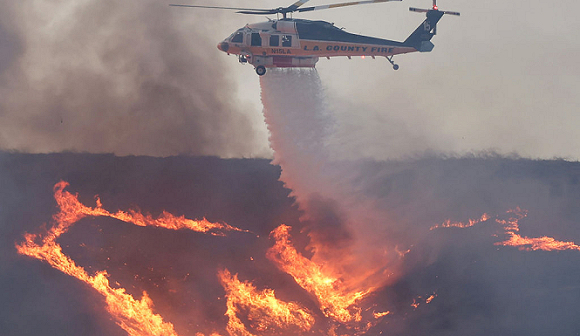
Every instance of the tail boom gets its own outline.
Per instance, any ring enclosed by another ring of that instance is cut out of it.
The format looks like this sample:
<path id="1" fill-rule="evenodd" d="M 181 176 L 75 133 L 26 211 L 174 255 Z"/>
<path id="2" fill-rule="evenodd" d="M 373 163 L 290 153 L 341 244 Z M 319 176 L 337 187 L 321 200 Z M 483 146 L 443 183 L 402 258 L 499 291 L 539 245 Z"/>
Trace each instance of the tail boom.
<path id="1" fill-rule="evenodd" d="M 435 35 L 436 26 L 438 22 L 444 14 L 444 12 L 436 10 L 427 10 L 426 13 L 426 19 L 419 26 L 403 43 L 403 45 L 410 46 L 421 52 L 429 52 L 433 49 L 434 45 L 430 42 L 431 38 Z"/>

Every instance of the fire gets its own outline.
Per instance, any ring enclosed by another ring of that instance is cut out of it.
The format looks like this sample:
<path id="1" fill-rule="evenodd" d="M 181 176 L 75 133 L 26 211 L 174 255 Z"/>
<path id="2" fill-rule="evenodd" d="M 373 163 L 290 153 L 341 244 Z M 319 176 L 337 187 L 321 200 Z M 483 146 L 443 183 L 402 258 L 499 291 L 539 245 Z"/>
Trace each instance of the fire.
<path id="1" fill-rule="evenodd" d="M 465 228 L 473 226 L 479 223 L 484 222 L 491 218 L 488 214 L 484 213 L 479 219 L 469 219 L 467 223 L 457 222 L 451 222 L 451 220 L 447 220 L 443 223 L 439 225 L 432 226 L 430 229 L 431 230 L 439 228 L 447 228 L 452 227 Z"/>
<path id="2" fill-rule="evenodd" d="M 60 211 L 53 216 L 53 226 L 44 234 L 25 234 L 23 243 L 15 245 L 18 253 L 36 258 L 47 262 L 54 268 L 66 274 L 74 277 L 88 284 L 104 296 L 107 305 L 106 309 L 114 318 L 117 324 L 131 336 L 178 335 L 170 322 L 165 322 L 161 316 L 153 312 L 153 303 L 145 291 L 140 300 L 136 300 L 132 295 L 126 293 L 125 288 L 112 288 L 109 283 L 107 271 L 99 271 L 94 275 L 89 275 L 83 267 L 79 266 L 69 257 L 64 254 L 61 247 L 56 241 L 59 236 L 65 233 L 80 219 L 91 216 L 96 217 L 109 217 L 140 226 L 153 226 L 162 227 L 174 230 L 185 229 L 217 235 L 230 230 L 243 231 L 227 224 L 213 223 L 206 220 L 193 220 L 175 216 L 165 212 L 156 219 L 149 215 L 144 215 L 136 211 L 111 213 L 103 208 L 99 199 L 96 200 L 96 207 L 92 208 L 79 203 L 78 196 L 64 190 L 69 185 L 63 180 L 54 186 L 54 195 Z"/>
<path id="3" fill-rule="evenodd" d="M 507 219 L 496 218 L 495 221 L 503 226 L 505 231 L 519 231 L 519 221 L 524 218 L 527 217 L 528 211 L 519 207 L 514 208 L 516 209 L 511 209 L 507 211 L 508 217 Z"/>
<path id="4" fill-rule="evenodd" d="M 496 243 L 496 245 L 510 246 L 517 247 L 521 250 L 542 250 L 546 251 L 569 250 L 575 250 L 580 251 L 580 246 L 575 244 L 574 242 L 568 242 L 555 240 L 554 238 L 545 236 L 544 237 L 534 238 L 523 237 L 513 232 L 508 231 L 509 239 L 503 242 Z"/>
<path id="5" fill-rule="evenodd" d="M 509 239 L 494 244 L 496 245 L 516 247 L 521 250 L 531 251 L 536 250 L 550 251 L 573 250 L 580 251 L 580 246 L 573 242 L 559 241 L 552 237 L 542 236 L 544 237 L 531 238 L 519 235 L 515 232 L 519 232 L 519 221 L 527 216 L 528 211 L 517 207 L 515 209 L 511 209 L 506 212 L 509 215 L 505 219 L 498 216 L 494 219 L 496 223 L 500 224 Z M 470 219 L 468 223 L 457 222 L 453 223 L 449 220 L 440 225 L 435 225 L 430 229 L 441 228 L 456 227 L 463 228 L 470 227 L 482 222 L 488 221 L 491 217 L 484 213 L 480 219 L 476 220 Z"/>
<path id="6" fill-rule="evenodd" d="M 227 309 L 226 314 L 229 318 L 227 329 L 230 335 L 234 335 L 253 336 L 239 317 L 245 311 L 251 328 L 261 333 L 287 331 L 309 331 L 312 327 L 315 321 L 311 314 L 305 309 L 292 302 L 283 302 L 276 298 L 273 290 L 269 289 L 265 289 L 260 292 L 250 282 L 241 282 L 236 275 L 233 275 L 226 269 L 219 272 L 219 278 L 226 292 L 227 304 Z"/>
<path id="7" fill-rule="evenodd" d="M 417 299 L 413 299 L 413 303 L 411 304 L 411 308 L 412 306 L 414 310 L 415 309 L 419 307 L 420 303 L 416 301 L 418 300 Z"/>
<path id="8" fill-rule="evenodd" d="M 423 297 L 421 296 L 417 296 L 419 297 L 413 299 L 413 304 L 412 302 L 411 307 L 413 307 L 413 309 L 417 309 L 422 303 L 424 301 L 426 305 L 427 304 L 431 303 L 437 296 L 437 294 L 436 292 L 432 292 L 434 293 L 430 295 L 426 298 L 424 300 Z"/>
<path id="9" fill-rule="evenodd" d="M 96 197 L 96 208 L 88 207 L 80 203 L 77 196 L 63 190 L 68 186 L 67 182 L 61 181 L 55 185 L 54 189 L 56 202 L 61 210 L 53 219 L 60 225 L 54 226 L 54 232 L 57 236 L 63 233 L 59 230 L 67 230 L 73 224 L 82 218 L 91 216 L 98 217 L 109 217 L 140 226 L 155 226 L 173 230 L 186 229 L 204 233 L 208 232 L 213 235 L 224 235 L 224 232 L 213 230 L 232 231 L 244 231 L 226 224 L 216 223 L 211 223 L 205 219 L 199 220 L 194 220 L 188 219 L 183 216 L 178 217 L 164 211 L 159 217 L 155 219 L 149 214 L 145 215 L 135 210 L 130 210 L 126 212 L 120 210 L 114 213 L 109 212 L 103 208 L 100 199 Z"/>
<path id="10" fill-rule="evenodd" d="M 437 295 L 438 294 L 434 293 L 432 294 L 428 297 L 427 298 L 425 301 L 428 305 Z"/>
<path id="11" fill-rule="evenodd" d="M 370 288 L 363 290 L 350 290 L 345 286 L 341 275 L 335 275 L 322 266 L 301 255 L 294 247 L 291 242 L 289 233 L 290 227 L 285 225 L 281 225 L 271 233 L 271 237 L 275 240 L 275 244 L 268 252 L 267 256 L 271 260 L 282 270 L 292 276 L 298 285 L 316 297 L 320 304 L 320 308 L 324 315 L 342 323 L 357 322 L 361 321 L 361 309 L 355 304 L 360 300 L 374 290 Z"/>
<path id="12" fill-rule="evenodd" d="M 390 311 L 387 311 L 383 312 L 373 312 L 373 317 L 376 319 L 378 319 L 382 317 L 390 314 Z"/>
<path id="13" fill-rule="evenodd" d="M 545 236 L 536 238 L 523 237 L 515 232 L 519 232 L 519 220 L 527 216 L 527 210 L 523 210 L 518 207 L 516 209 L 508 211 L 514 214 L 516 217 L 511 217 L 506 220 L 495 220 L 500 224 L 504 225 L 506 233 L 510 239 L 502 242 L 494 243 L 497 245 L 518 247 L 518 249 L 527 251 L 536 250 L 552 251 L 565 250 L 575 250 L 580 251 L 580 246 L 572 242 L 559 241 L 554 238 Z"/>
<path id="14" fill-rule="evenodd" d="M 346 333 L 360 335 L 367 332 L 384 317 L 393 313 L 387 310 L 374 311 L 369 307 L 363 310 L 366 297 L 381 286 L 362 285 L 369 274 L 374 274 L 376 270 L 361 274 L 349 274 L 343 269 L 348 269 L 335 260 L 323 261 L 319 258 L 308 258 L 299 252 L 293 244 L 290 233 L 291 227 L 282 224 L 269 234 L 274 243 L 267 251 L 266 256 L 279 269 L 293 277 L 294 281 L 317 301 L 320 312 L 309 310 L 300 304 L 279 299 L 273 289 L 259 289 L 250 281 L 242 281 L 227 269 L 222 269 L 216 273 L 225 293 L 225 315 L 228 321 L 224 331 L 231 336 L 245 336 L 320 333 L 337 336 Z M 88 217 L 109 217 L 139 226 L 163 227 L 172 230 L 186 229 L 213 235 L 223 235 L 228 231 L 248 232 L 224 223 L 213 223 L 206 220 L 194 220 L 164 212 L 158 218 L 135 210 L 110 212 L 104 208 L 98 197 L 94 207 L 86 206 L 79 201 L 78 196 L 65 190 L 68 184 L 61 181 L 54 186 L 54 194 L 59 210 L 53 217 L 51 227 L 41 234 L 25 233 L 23 242 L 16 245 L 18 252 L 46 262 L 54 268 L 82 281 L 93 288 L 104 297 L 107 310 L 119 326 L 131 336 L 178 335 L 173 324 L 154 311 L 153 301 L 145 291 L 138 300 L 118 284 L 113 287 L 109 282 L 109 275 L 106 270 L 90 274 L 64 253 L 57 240 L 81 219 Z M 484 213 L 481 217 L 463 222 L 446 221 L 430 228 L 468 228 L 484 222 L 496 222 L 508 238 L 495 245 L 513 246 L 523 250 L 580 250 L 580 246 L 572 242 L 560 241 L 550 237 L 529 238 L 518 234 L 520 230 L 519 222 L 527 216 L 527 210 L 516 208 L 494 217 Z M 437 292 L 414 298 L 411 307 L 415 309 L 424 304 L 430 304 L 437 296 Z M 314 317 L 323 315 L 327 318 L 327 325 Z M 411 250 L 400 251 L 395 247 L 401 258 Z M 222 336 L 215 331 L 209 336 Z M 205 336 L 198 332 L 195 336 Z"/>

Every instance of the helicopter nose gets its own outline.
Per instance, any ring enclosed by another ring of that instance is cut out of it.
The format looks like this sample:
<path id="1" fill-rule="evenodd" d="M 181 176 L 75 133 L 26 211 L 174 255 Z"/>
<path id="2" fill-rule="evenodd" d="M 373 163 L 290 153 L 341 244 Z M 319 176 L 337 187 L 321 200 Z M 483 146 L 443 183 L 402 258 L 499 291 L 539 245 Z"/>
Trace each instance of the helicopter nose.
<path id="1" fill-rule="evenodd" d="M 217 48 L 222 51 L 227 52 L 229 48 L 229 44 L 226 42 L 222 42 L 217 45 Z"/>

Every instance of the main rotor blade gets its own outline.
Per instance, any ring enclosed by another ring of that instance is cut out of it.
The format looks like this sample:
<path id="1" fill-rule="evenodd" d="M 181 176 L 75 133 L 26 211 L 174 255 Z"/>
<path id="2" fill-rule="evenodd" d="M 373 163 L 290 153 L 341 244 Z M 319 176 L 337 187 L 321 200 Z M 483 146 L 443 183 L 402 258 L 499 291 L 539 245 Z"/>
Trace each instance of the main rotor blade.
<path id="1" fill-rule="evenodd" d="M 298 8 L 310 0 L 300 0 L 287 7 L 283 7 L 272 9 L 243 8 L 235 7 L 210 6 L 194 5 L 172 4 L 168 6 L 182 7 L 197 8 L 220 9 L 227 10 L 237 10 L 237 13 L 246 14 L 256 14 L 260 15 L 269 14 L 285 13 L 294 12 Z"/>
<path id="2" fill-rule="evenodd" d="M 302 12 L 318 10 L 334 8 L 350 6 L 357 5 L 368 4 L 381 3 L 393 1 L 403 1 L 401 0 L 364 0 L 366 1 L 361 1 L 349 2 L 333 4 L 316 6 L 303 8 L 300 8 L 295 11 L 300 12 Z"/>
<path id="3" fill-rule="evenodd" d="M 430 10 L 426 9 L 423 9 L 412 7 L 409 8 L 410 11 L 419 12 L 427 12 Z"/>
<path id="4" fill-rule="evenodd" d="M 180 7 L 201 8 L 217 9 L 232 10 L 243 10 L 260 12 L 260 14 L 267 11 L 271 11 L 270 10 L 264 9 L 241 8 L 233 7 L 229 7 L 209 6 L 193 5 L 173 4 L 169 4 L 169 6 Z"/>
<path id="5" fill-rule="evenodd" d="M 294 11 L 298 8 L 310 0 L 300 0 L 287 7 L 290 11 Z"/>
<path id="6" fill-rule="evenodd" d="M 415 12 L 428 12 L 432 9 L 423 9 L 411 7 L 410 6 L 409 10 Z M 460 14 L 459 12 L 449 11 L 442 11 L 436 10 L 444 14 L 459 16 L 460 16 Z"/>
<path id="7" fill-rule="evenodd" d="M 246 14 L 267 15 L 271 14 L 275 14 L 280 13 L 280 11 L 274 10 L 240 10 L 242 11 L 238 11 L 235 13 Z"/>
<path id="8" fill-rule="evenodd" d="M 460 13 L 459 12 L 447 11 L 441 11 L 445 14 L 452 15 L 460 16 Z"/>
<path id="9" fill-rule="evenodd" d="M 310 0 L 300 0 L 287 7 L 283 7 L 272 9 L 241 8 L 237 7 L 206 6 L 198 5 L 170 4 L 169 6 L 181 7 L 198 8 L 218 9 L 227 10 L 235 10 L 239 13 L 244 14 L 254 14 L 263 15 L 283 13 L 282 14 L 297 12 L 302 12 L 326 9 L 358 5 L 367 4 L 382 3 L 394 1 L 403 1 L 401 0 L 367 0 L 332 4 L 301 8 L 302 5 Z"/>

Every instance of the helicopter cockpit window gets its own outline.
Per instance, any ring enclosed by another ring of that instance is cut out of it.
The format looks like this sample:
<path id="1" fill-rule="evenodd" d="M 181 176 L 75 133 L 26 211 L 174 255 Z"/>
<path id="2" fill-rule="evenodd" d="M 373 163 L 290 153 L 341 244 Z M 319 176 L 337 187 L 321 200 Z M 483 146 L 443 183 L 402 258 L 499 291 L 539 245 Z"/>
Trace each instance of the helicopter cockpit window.
<path id="1" fill-rule="evenodd" d="M 241 32 L 237 32 L 231 40 L 231 42 L 236 43 L 242 43 L 243 41 L 243 33 Z"/>
<path id="2" fill-rule="evenodd" d="M 260 46 L 262 45 L 262 41 L 261 37 L 259 33 L 252 33 L 251 36 L 251 46 Z"/>
<path id="3" fill-rule="evenodd" d="M 292 45 L 292 36 L 290 35 L 282 35 L 282 46 L 285 47 L 291 47 Z"/>
<path id="4" fill-rule="evenodd" d="M 279 35 L 271 35 L 270 38 L 270 44 L 268 44 L 272 47 L 278 47 L 279 45 Z"/>

